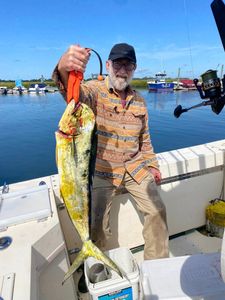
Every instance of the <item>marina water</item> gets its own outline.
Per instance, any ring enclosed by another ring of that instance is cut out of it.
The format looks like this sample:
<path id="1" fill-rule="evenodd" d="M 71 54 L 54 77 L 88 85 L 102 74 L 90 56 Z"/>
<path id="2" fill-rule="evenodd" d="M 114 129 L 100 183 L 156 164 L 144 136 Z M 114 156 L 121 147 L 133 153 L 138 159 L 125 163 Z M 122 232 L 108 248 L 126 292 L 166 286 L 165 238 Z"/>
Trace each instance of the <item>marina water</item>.
<path id="1" fill-rule="evenodd" d="M 57 173 L 55 157 L 55 132 L 57 129 L 60 118 L 66 106 L 62 96 L 58 93 L 53 94 L 37 95 L 12 95 L 0 96 L 0 187 L 5 182 L 8 184 L 49 175 Z M 150 93 L 146 90 L 140 90 L 140 92 L 146 100 L 149 113 L 149 123 L 152 143 L 156 153 L 210 142 L 221 139 L 225 139 L 225 109 L 218 115 L 212 112 L 210 107 L 204 107 L 192 110 L 183 114 L 177 119 L 174 117 L 173 112 L 176 106 L 180 104 L 183 108 L 192 106 L 202 101 L 197 91 L 187 92 L 157 93 Z"/>

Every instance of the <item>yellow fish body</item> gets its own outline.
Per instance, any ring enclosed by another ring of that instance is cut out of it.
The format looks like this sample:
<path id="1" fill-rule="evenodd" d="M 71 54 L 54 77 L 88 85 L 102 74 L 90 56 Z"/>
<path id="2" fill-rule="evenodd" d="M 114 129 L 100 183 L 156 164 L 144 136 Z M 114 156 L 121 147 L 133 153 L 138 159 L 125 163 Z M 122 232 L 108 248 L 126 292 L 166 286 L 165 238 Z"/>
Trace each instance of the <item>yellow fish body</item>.
<path id="1" fill-rule="evenodd" d="M 60 191 L 70 217 L 81 238 L 83 245 L 81 250 L 66 274 L 63 281 L 64 283 L 83 262 L 88 257 L 93 257 L 101 261 L 120 275 L 122 276 L 121 270 L 117 267 L 115 263 L 91 242 L 89 234 L 89 203 L 91 195 L 90 194 L 90 169 L 92 145 L 92 140 L 95 127 L 95 117 L 93 112 L 90 107 L 83 103 L 77 105 L 73 99 L 67 106 L 65 111 L 59 123 L 59 129 L 56 133 L 56 152 L 60 186 Z"/>

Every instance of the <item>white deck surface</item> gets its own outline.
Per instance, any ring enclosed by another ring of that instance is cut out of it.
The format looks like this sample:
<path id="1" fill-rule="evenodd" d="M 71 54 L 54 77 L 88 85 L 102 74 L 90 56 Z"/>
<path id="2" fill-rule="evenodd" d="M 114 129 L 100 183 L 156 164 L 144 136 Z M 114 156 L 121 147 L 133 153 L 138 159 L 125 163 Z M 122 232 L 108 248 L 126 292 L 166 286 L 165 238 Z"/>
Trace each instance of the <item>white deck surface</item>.
<path id="1" fill-rule="evenodd" d="M 37 187 L 40 181 L 45 181 L 49 189 L 51 215 L 47 214 L 47 218 L 41 221 L 31 219 L 22 224 L 13 225 L 0 232 L 0 237 L 10 236 L 13 242 L 7 249 L 0 251 L 0 295 L 5 300 L 68 300 L 76 299 L 73 282 L 68 280 L 62 288 L 61 281 L 68 268 L 68 260 L 66 249 L 72 249 L 78 245 L 77 238 L 66 216 L 66 210 L 58 211 L 55 204 L 60 202 L 57 174 L 55 175 L 10 185 L 9 192 L 16 192 L 31 188 Z M 220 195 L 223 179 L 223 170 L 216 171 L 183 180 L 165 184 L 159 187 L 162 198 L 166 205 L 168 216 L 168 223 L 170 234 L 175 234 L 185 231 L 189 233 L 170 240 L 170 256 L 174 257 L 199 253 L 211 253 L 220 251 L 222 240 L 217 238 L 208 237 L 195 230 L 189 230 L 204 225 L 205 219 L 205 208 L 209 201 Z M 163 178 L 168 178 L 182 174 L 201 171 L 207 168 L 216 168 L 224 165 L 224 158 L 225 140 L 219 142 L 162 153 L 158 155 Z M 108 247 L 115 248 L 122 246 L 131 248 L 143 244 L 142 233 L 142 224 L 143 220 L 133 207 L 132 201 L 124 194 L 122 199 L 113 203 L 112 227 L 113 237 Z M 143 261 L 143 251 L 133 254 L 139 264 Z M 132 219 L 134 229 L 131 233 L 129 222 L 124 221 L 128 219 Z M 82 273 L 77 273 L 75 277 L 76 283 Z M 81 295 L 79 299 L 88 299 L 86 295 Z M 0 209 L 0 220 L 2 218 Z"/>
<path id="2" fill-rule="evenodd" d="M 174 238 L 169 241 L 170 255 L 171 258 L 174 257 L 203 253 L 217 253 L 221 251 L 222 239 L 214 237 L 210 237 L 202 234 L 197 230 L 193 230 L 185 234 L 178 237 Z M 139 266 L 140 266 L 143 261 L 143 251 L 139 251 L 133 254 Z M 86 300 L 90 299 L 88 294 L 79 293 L 78 297 L 81 300 Z M 75 281 L 76 286 L 82 274 L 81 270 L 75 274 Z M 210 299 L 213 300 L 213 298 Z"/>
<path id="3" fill-rule="evenodd" d="M 50 284 L 53 290 L 56 286 L 60 286 L 60 291 L 55 299 L 77 299 L 72 296 L 73 287 L 71 282 L 67 282 L 64 287 L 61 287 L 61 280 L 68 267 L 65 252 L 65 245 L 60 227 L 53 194 L 53 190 L 58 185 L 53 186 L 54 182 L 49 176 L 44 178 L 37 179 L 26 182 L 22 182 L 14 185 L 10 185 L 10 192 L 21 191 L 28 188 L 34 188 L 41 181 L 45 181 L 49 188 L 49 192 L 51 203 L 52 215 L 41 222 L 33 220 L 13 226 L 9 226 L 7 230 L 0 232 L 0 237 L 5 236 L 10 236 L 13 240 L 12 244 L 6 249 L 0 252 L 1 257 L 0 264 L 0 281 L 1 295 L 5 300 L 16 299 L 40 299 L 37 294 L 46 294 Z M 220 251 L 222 240 L 217 238 L 209 237 L 203 235 L 196 230 L 192 230 L 186 234 L 170 240 L 170 257 L 188 255 L 199 253 L 210 253 Z M 143 251 L 133 254 L 139 264 L 143 261 Z M 53 285 L 48 281 L 49 272 L 53 272 L 56 276 Z M 59 260 L 56 268 L 51 271 L 50 265 L 56 258 Z M 79 294 L 79 299 L 88 299 L 88 294 Z M 75 276 L 75 282 L 77 283 L 81 274 L 77 272 Z M 51 293 L 45 299 L 52 299 Z"/>
<path id="4" fill-rule="evenodd" d="M 70 280 L 63 287 L 61 284 L 62 279 L 68 268 L 68 263 L 66 249 L 57 213 L 50 177 L 40 178 L 29 181 L 10 185 L 9 193 L 18 192 L 22 193 L 29 188 L 35 189 L 38 185 L 40 181 L 45 181 L 49 189 L 50 202 L 51 208 L 51 214 L 44 220 L 35 219 L 33 215 L 23 223 L 6 227 L 5 230 L 0 232 L 0 237 L 10 236 L 12 239 L 12 244 L 7 248 L 0 251 L 0 296 L 5 300 L 33 300 L 44 299 L 48 300 L 75 299 L 73 282 Z M 3 218 L 2 211 L 0 211 L 0 218 Z M 10 223 L 8 218 L 6 224 Z M 16 214 L 12 217 L 16 219 Z M 18 211 L 21 212 L 21 206 Z"/>

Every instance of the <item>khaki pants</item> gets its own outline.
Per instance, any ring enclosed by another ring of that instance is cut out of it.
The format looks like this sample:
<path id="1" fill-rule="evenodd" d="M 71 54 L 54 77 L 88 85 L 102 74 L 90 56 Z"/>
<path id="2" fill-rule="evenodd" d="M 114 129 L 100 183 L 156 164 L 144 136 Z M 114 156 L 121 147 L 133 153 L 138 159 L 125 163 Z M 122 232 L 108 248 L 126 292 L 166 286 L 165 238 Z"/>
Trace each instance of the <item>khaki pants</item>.
<path id="1" fill-rule="evenodd" d="M 140 185 L 135 182 L 128 173 L 126 173 L 123 180 L 122 185 L 134 199 L 138 208 L 144 215 L 143 237 L 145 242 L 144 251 L 144 260 L 168 257 L 169 254 L 168 249 L 168 233 L 166 219 L 166 209 L 158 193 L 154 179 L 151 173 L 142 181 Z M 93 185 L 92 210 L 92 217 L 91 238 L 100 248 L 104 249 L 104 245 L 107 238 L 111 236 L 109 215 L 112 204 L 112 200 L 113 196 L 117 195 L 121 187 L 118 188 L 114 186 L 107 180 L 97 176 L 95 176 Z"/>

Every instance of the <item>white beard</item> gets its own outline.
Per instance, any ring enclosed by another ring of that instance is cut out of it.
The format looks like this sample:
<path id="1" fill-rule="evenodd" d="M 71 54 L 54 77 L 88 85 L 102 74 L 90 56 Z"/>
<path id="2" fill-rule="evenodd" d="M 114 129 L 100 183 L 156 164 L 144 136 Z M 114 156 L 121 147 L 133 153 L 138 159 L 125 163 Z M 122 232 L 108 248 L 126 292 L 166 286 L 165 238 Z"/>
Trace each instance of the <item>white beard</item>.
<path id="1" fill-rule="evenodd" d="M 122 75 L 118 75 L 116 76 L 114 72 L 112 64 L 110 63 L 108 70 L 108 74 L 111 82 L 113 86 L 116 90 L 121 91 L 125 90 L 128 85 L 129 85 L 131 81 L 133 76 L 133 71 L 132 74 L 128 77 L 127 75 L 126 77 Z"/>

